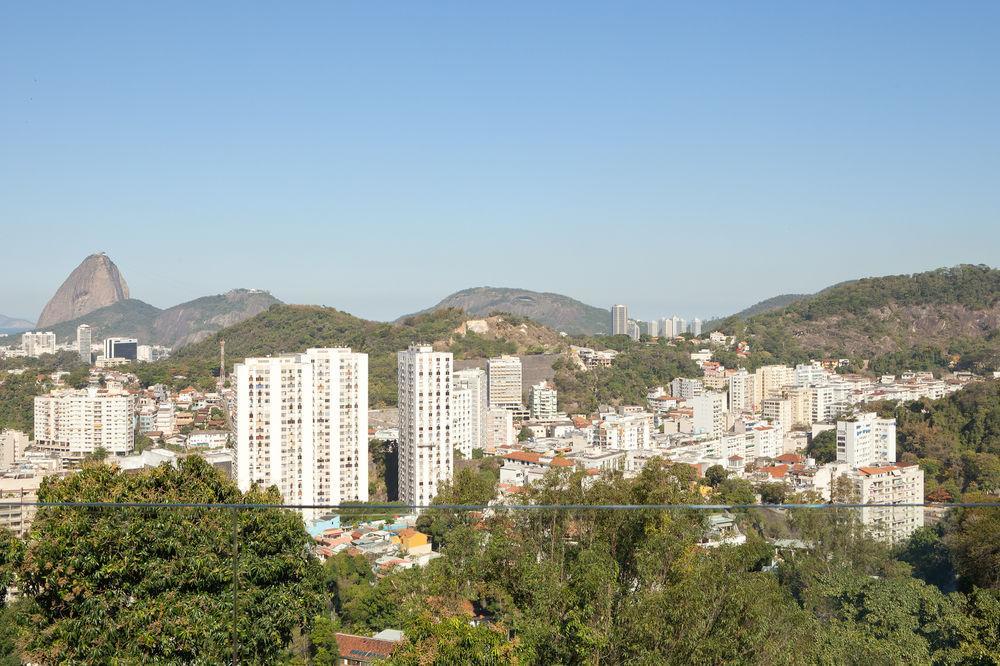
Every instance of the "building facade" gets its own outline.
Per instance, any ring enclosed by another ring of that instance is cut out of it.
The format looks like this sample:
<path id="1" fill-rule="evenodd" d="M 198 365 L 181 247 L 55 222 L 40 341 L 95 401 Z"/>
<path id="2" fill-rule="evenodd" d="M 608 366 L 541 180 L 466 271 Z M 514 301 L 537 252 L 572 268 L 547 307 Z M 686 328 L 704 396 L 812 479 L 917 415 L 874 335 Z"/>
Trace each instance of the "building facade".
<path id="1" fill-rule="evenodd" d="M 92 331 L 90 326 L 86 324 L 81 324 L 77 329 L 76 342 L 77 350 L 81 360 L 89 365 L 92 361 Z"/>
<path id="2" fill-rule="evenodd" d="M 279 488 L 285 501 L 294 504 L 335 504 L 368 500 L 368 355 L 345 348 L 314 348 L 302 354 L 249 358 L 234 367 L 237 396 L 236 481 L 244 492 L 255 483 L 265 487 L 273 485 Z M 305 515 L 310 517 L 319 511 L 306 510 Z"/>
<path id="3" fill-rule="evenodd" d="M 453 472 L 453 443 L 451 429 L 452 417 L 453 355 L 449 352 L 435 352 L 431 346 L 411 345 L 407 350 L 398 352 L 399 468 L 398 486 L 400 500 L 406 504 L 426 505 L 435 497 L 442 482 L 451 480 Z"/>
<path id="4" fill-rule="evenodd" d="M 471 458 L 474 449 L 484 449 L 486 445 L 487 379 L 486 371 L 477 368 L 462 370 L 453 372 L 452 411 L 453 426 L 452 437 L 456 447 L 465 458 Z"/>
<path id="5" fill-rule="evenodd" d="M 628 334 L 627 326 L 628 322 L 628 313 L 627 306 L 622 304 L 616 304 L 611 307 L 611 335 L 624 335 Z"/>
<path id="6" fill-rule="evenodd" d="M 490 358 L 487 363 L 488 385 L 488 407 L 493 408 L 503 408 L 519 414 L 524 411 L 522 392 L 522 365 L 519 357 L 505 355 L 500 357 Z"/>
<path id="7" fill-rule="evenodd" d="M 134 397 L 124 392 L 103 390 L 95 387 L 79 390 L 60 390 L 34 398 L 34 430 L 36 447 L 57 453 L 66 460 L 79 460 L 101 448 L 109 454 L 124 455 L 131 453 L 134 447 Z"/>
<path id="8" fill-rule="evenodd" d="M 555 387 L 546 381 L 541 382 L 532 386 L 530 394 L 530 414 L 532 419 L 540 421 L 554 421 L 557 417 L 558 412 L 557 403 L 557 391 Z"/>

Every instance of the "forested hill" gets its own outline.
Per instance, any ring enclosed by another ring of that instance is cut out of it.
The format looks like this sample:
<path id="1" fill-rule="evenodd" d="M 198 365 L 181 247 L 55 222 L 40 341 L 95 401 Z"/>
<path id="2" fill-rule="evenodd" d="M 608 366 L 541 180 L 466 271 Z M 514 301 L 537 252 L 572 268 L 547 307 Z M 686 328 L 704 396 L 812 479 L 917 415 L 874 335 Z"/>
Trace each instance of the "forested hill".
<path id="1" fill-rule="evenodd" d="M 719 330 L 750 342 L 759 363 L 774 360 L 793 362 L 821 356 L 845 357 L 861 363 L 871 362 L 875 371 L 892 371 L 899 368 L 936 369 L 949 366 L 984 371 L 1000 367 L 1000 271 L 984 265 L 962 265 L 917 274 L 867 278 L 837 285 L 775 311 L 759 314 L 743 320 L 733 316 L 718 325 Z"/>
<path id="2" fill-rule="evenodd" d="M 137 365 L 136 369 L 144 383 L 193 384 L 207 387 L 212 385 L 218 372 L 220 339 L 226 341 L 227 374 L 232 372 L 233 365 L 248 357 L 301 352 L 311 347 L 344 346 L 369 354 L 369 382 L 370 400 L 373 405 L 392 405 L 396 399 L 396 353 L 413 343 L 429 343 L 440 349 L 452 351 L 459 358 L 478 358 L 505 353 L 540 353 L 560 349 L 563 343 L 557 333 L 530 320 L 509 316 L 489 317 L 473 325 L 467 324 L 468 316 L 460 310 L 448 309 L 410 317 L 395 323 L 369 321 L 332 308 L 300 305 L 275 305 L 259 315 L 225 329 L 198 343 L 184 347 L 169 359 L 155 363 Z M 185 376 L 184 380 L 173 379 L 177 375 Z"/>

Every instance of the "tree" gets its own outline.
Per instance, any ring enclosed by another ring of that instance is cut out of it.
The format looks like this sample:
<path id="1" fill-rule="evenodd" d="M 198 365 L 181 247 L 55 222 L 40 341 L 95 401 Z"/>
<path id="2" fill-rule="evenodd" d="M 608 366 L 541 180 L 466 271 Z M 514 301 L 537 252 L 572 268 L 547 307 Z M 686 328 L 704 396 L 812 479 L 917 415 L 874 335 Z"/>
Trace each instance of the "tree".
<path id="1" fill-rule="evenodd" d="M 941 538 L 941 531 L 939 527 L 926 526 L 917 529 L 903 545 L 898 549 L 897 558 L 912 565 L 914 575 L 946 592 L 952 591 L 955 586 L 955 572 L 951 560 L 951 555 L 947 546 Z"/>
<path id="2" fill-rule="evenodd" d="M 833 462 L 837 459 L 837 438 L 835 428 L 823 431 L 812 437 L 806 448 L 806 452 L 807 456 L 815 459 L 818 465 Z"/>
<path id="3" fill-rule="evenodd" d="M 723 502 L 727 504 L 742 505 L 747 505 L 756 503 L 756 494 L 752 484 L 748 480 L 737 478 L 729 478 L 720 484 L 716 490 Z"/>
<path id="4" fill-rule="evenodd" d="M 483 626 L 472 626 L 466 619 L 454 617 L 436 621 L 426 612 L 407 626 L 406 640 L 385 663 L 389 666 L 445 666 L 456 664 L 491 666 L 495 664 L 520 664 L 516 654 L 516 644 L 509 641 L 502 629 Z"/>
<path id="5" fill-rule="evenodd" d="M 719 486 L 728 476 L 728 472 L 720 465 L 712 465 L 706 469 L 704 477 L 706 482 L 712 487 L 715 488 Z"/>
<path id="6" fill-rule="evenodd" d="M 763 483 L 757 486 L 757 490 L 760 494 L 762 503 L 767 504 L 783 504 L 787 497 L 789 490 L 788 486 L 783 483 Z"/>
<path id="7" fill-rule="evenodd" d="M 39 510 L 19 573 L 22 592 L 33 599 L 32 632 L 24 638 L 30 660 L 43 662 L 218 663 L 229 661 L 233 648 L 234 528 L 238 537 L 236 634 L 239 653 L 263 662 L 273 661 L 298 629 L 319 611 L 319 566 L 308 550 L 310 540 L 297 513 L 274 509 L 234 510 L 206 508 L 163 509 L 44 507 Z M 82 471 L 63 479 L 45 478 L 38 493 L 41 502 L 109 502 L 280 503 L 277 490 L 242 492 L 200 457 L 181 459 L 177 469 L 165 465 L 133 476 L 101 464 L 87 463 Z"/>
<path id="8" fill-rule="evenodd" d="M 953 524 L 949 527 L 944 539 L 952 553 L 957 571 L 959 588 L 965 591 L 970 591 L 975 587 L 1000 591 L 1000 510 L 987 508 L 965 508 L 957 509 Z M 976 494 L 968 494 L 962 497 L 965 502 L 988 502 L 997 500 L 996 496 Z"/>
<path id="9" fill-rule="evenodd" d="M 530 440 L 533 436 L 533 431 L 527 426 L 523 426 L 520 430 L 517 438 L 519 442 L 524 442 Z"/>

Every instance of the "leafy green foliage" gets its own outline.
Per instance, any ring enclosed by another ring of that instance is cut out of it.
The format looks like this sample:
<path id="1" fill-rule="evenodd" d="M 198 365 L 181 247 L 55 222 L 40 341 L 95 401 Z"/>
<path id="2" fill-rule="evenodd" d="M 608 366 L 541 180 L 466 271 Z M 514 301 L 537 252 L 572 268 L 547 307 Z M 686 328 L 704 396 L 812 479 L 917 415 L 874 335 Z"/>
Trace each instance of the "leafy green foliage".
<path id="1" fill-rule="evenodd" d="M 882 415 L 895 417 L 897 422 L 897 451 L 902 459 L 919 463 L 925 472 L 926 484 L 925 489 L 929 495 L 938 487 L 946 488 L 953 497 L 967 491 L 980 491 L 992 494 L 1000 494 L 1000 381 L 992 380 L 970 384 L 958 392 L 937 400 L 925 399 L 905 404 L 884 403 L 873 405 Z"/>
<path id="2" fill-rule="evenodd" d="M 806 448 L 806 455 L 815 459 L 817 463 L 821 465 L 833 462 L 837 459 L 837 437 L 835 429 L 829 429 L 821 432 L 811 438 Z"/>
<path id="3" fill-rule="evenodd" d="M 635 343 L 624 336 L 612 336 L 605 339 L 595 341 L 598 348 L 613 348 L 612 342 L 620 342 L 623 349 L 609 368 L 594 368 L 583 372 L 567 358 L 558 359 L 553 366 L 555 372 L 554 381 L 559 392 L 558 396 L 561 407 L 567 411 L 592 412 L 601 404 L 644 404 L 647 390 L 653 386 L 667 384 L 677 376 L 697 376 L 701 372 L 689 356 L 694 347 L 686 343 L 673 346 L 664 341 L 654 344 Z"/>
<path id="4" fill-rule="evenodd" d="M 39 510 L 18 576 L 20 589 L 33 600 L 30 616 L 31 633 L 23 637 L 27 654 L 35 661 L 90 663 L 222 663 L 229 659 L 232 649 L 234 528 L 239 541 L 237 635 L 241 654 L 265 662 L 273 660 L 288 643 L 294 630 L 319 610 L 319 568 L 307 550 L 309 539 L 297 514 L 279 510 L 173 509 L 45 507 Z M 87 465 L 81 472 L 60 480 L 46 479 L 39 492 L 40 501 L 266 503 L 281 501 L 276 491 L 242 493 L 200 457 L 183 458 L 177 470 L 167 465 L 138 474 L 126 474 L 103 465 Z"/>

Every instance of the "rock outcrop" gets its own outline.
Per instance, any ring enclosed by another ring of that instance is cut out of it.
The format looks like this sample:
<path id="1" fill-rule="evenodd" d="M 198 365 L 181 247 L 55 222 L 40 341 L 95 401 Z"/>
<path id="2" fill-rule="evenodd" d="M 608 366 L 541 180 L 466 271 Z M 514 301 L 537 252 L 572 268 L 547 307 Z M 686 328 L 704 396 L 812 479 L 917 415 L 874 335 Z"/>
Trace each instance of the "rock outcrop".
<path id="1" fill-rule="evenodd" d="M 89 255 L 66 279 L 42 311 L 36 326 L 41 329 L 78 318 L 99 309 L 129 298 L 129 290 L 126 282 L 115 264 L 103 253 Z"/>

